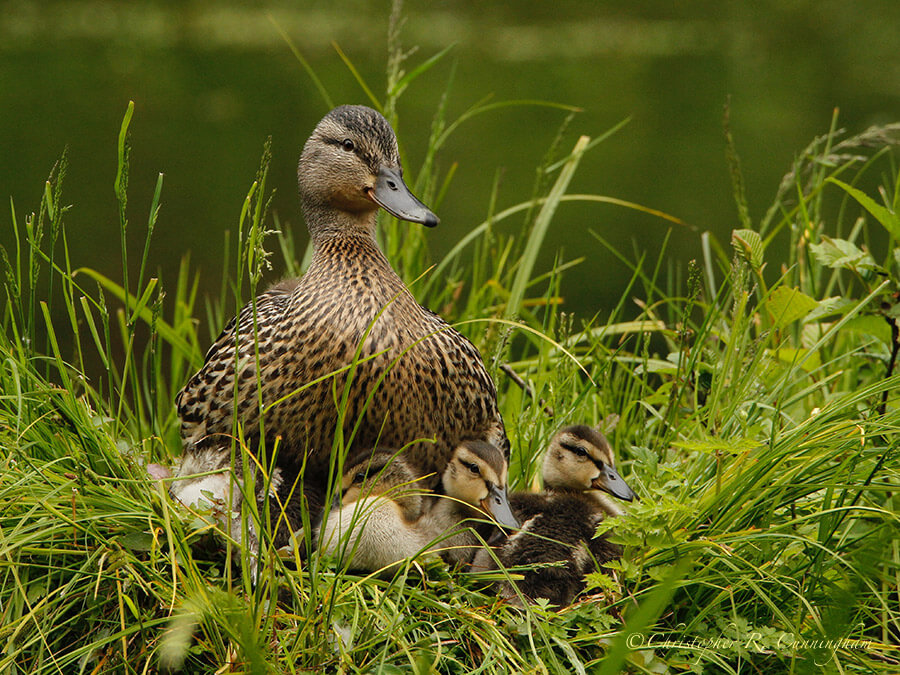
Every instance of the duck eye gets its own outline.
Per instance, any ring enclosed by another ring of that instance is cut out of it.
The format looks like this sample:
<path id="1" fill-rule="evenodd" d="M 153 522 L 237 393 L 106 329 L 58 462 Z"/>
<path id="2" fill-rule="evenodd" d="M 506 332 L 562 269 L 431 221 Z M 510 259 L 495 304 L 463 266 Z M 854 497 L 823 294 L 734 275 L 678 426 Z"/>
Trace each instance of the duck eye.
<path id="1" fill-rule="evenodd" d="M 568 450 L 578 457 L 583 458 L 589 457 L 587 451 L 581 446 L 565 443 L 561 443 L 562 447 Z"/>
<path id="2" fill-rule="evenodd" d="M 351 152 L 356 148 L 352 140 L 346 137 L 341 143 L 341 145 L 345 151 Z"/>
<path id="3" fill-rule="evenodd" d="M 477 465 L 473 463 L 463 462 L 463 464 L 472 474 L 476 475 L 480 475 L 480 470 Z"/>

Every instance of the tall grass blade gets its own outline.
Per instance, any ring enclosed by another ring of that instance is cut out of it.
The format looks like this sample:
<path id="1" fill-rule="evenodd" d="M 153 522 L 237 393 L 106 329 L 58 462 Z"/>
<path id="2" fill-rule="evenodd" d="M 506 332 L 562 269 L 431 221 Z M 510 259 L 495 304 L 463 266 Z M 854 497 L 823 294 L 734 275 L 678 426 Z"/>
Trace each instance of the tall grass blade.
<path id="1" fill-rule="evenodd" d="M 509 318 L 520 312 L 524 296 L 525 290 L 531 278 L 537 257 L 556 210 L 583 155 L 584 150 L 590 140 L 588 136 L 582 136 L 576 143 L 566 163 L 560 171 L 560 174 L 550 191 L 535 220 L 534 225 L 528 235 L 527 242 L 509 293 L 509 298 L 506 304 L 505 317 Z"/>

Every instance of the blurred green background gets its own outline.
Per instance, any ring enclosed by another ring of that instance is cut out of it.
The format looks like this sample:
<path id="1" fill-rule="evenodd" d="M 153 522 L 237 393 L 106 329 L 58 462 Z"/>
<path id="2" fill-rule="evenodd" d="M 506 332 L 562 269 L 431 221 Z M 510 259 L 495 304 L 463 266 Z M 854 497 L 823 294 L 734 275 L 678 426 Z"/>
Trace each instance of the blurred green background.
<path id="1" fill-rule="evenodd" d="M 580 133 L 597 136 L 628 116 L 632 122 L 584 158 L 569 191 L 609 195 L 659 209 L 724 240 L 737 225 L 722 131 L 723 103 L 731 96 L 731 125 L 744 170 L 752 217 L 760 218 L 793 158 L 814 136 L 828 131 L 834 108 L 840 108 L 840 123 L 853 132 L 900 119 L 900 3 L 895 0 L 825 0 L 577 2 L 495 3 L 409 0 L 404 7 L 403 45 L 417 48 L 406 69 L 453 43 L 452 54 L 411 86 L 401 100 L 399 133 L 411 174 L 420 165 L 436 107 L 456 62 L 448 109 L 451 120 L 481 98 L 551 100 L 584 108 L 570 126 L 562 148 L 567 151 Z M 180 255 L 188 250 L 203 272 L 202 293 L 218 288 L 224 229 L 234 229 L 267 136 L 274 137 L 270 186 L 277 189 L 273 205 L 283 224 L 294 228 L 301 243 L 307 240 L 296 195 L 295 167 L 301 145 L 327 107 L 273 23 L 289 35 L 337 102 L 368 102 L 331 45 L 336 41 L 379 95 L 383 92 L 390 3 L 337 0 L 309 2 L 117 2 L 101 0 L 5 1 L 0 12 L 0 195 L 14 200 L 19 220 L 38 206 L 45 178 L 65 146 L 70 150 L 62 201 L 74 205 L 66 218 L 73 264 L 92 266 L 115 279 L 122 278 L 114 189 L 116 136 L 129 99 L 135 101 L 129 211 L 134 258 L 137 262 L 157 173 L 165 173 L 161 212 L 151 252 L 151 268 L 173 283 Z M 486 217 L 492 181 L 500 170 L 499 209 L 529 198 L 536 170 L 565 116 L 560 110 L 516 106 L 466 121 L 438 157 L 443 169 L 458 161 L 458 172 L 438 212 L 443 224 L 428 235 L 436 257 Z M 613 206 L 562 205 L 538 267 L 546 270 L 560 246 L 568 257 L 587 256 L 588 261 L 567 274 L 563 288 L 567 308 L 587 317 L 613 307 L 630 273 L 587 232 L 592 229 L 624 251 L 658 252 L 669 226 L 662 220 Z M 699 255 L 699 239 L 690 229 L 676 228 L 668 255 L 682 263 Z M 0 243 L 8 247 L 13 241 L 8 207 L 0 216 Z"/>

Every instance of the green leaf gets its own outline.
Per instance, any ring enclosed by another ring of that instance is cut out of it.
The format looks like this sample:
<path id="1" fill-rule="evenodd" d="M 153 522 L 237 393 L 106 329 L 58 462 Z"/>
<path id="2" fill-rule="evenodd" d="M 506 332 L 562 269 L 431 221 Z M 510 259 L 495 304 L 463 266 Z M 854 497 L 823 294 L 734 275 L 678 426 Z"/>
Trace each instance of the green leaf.
<path id="1" fill-rule="evenodd" d="M 512 285 L 506 307 L 506 317 L 513 316 L 520 310 L 526 287 L 531 279 L 534 266 L 537 260 L 537 256 L 555 212 L 566 190 L 590 140 L 588 136 L 581 136 L 575 145 L 535 220 L 533 227 L 530 233 Z"/>
<path id="2" fill-rule="evenodd" d="M 855 306 L 855 302 L 853 300 L 839 296 L 833 296 L 818 300 L 818 307 L 809 314 L 806 318 L 807 323 L 820 320 L 827 317 L 836 315 L 843 316 Z"/>
<path id="3" fill-rule="evenodd" d="M 166 322 L 157 317 L 155 325 L 160 337 L 181 353 L 183 357 L 195 366 L 199 367 L 201 356 L 197 350 L 174 328 Z M 79 274 L 84 274 L 95 280 L 104 288 L 120 300 L 124 302 L 127 296 L 129 304 L 138 302 L 133 294 L 125 292 L 124 288 L 93 269 L 83 267 L 74 271 L 73 277 Z M 151 309 L 144 303 L 135 314 L 149 325 L 153 318 Z"/>
<path id="4" fill-rule="evenodd" d="M 764 304 L 767 310 L 772 317 L 776 328 L 781 328 L 797 320 L 805 317 L 818 307 L 818 301 L 796 289 L 781 286 L 774 289 L 766 299 Z"/>
<path id="5" fill-rule="evenodd" d="M 653 625 L 664 610 L 675 591 L 681 585 L 683 577 L 688 574 L 693 561 L 687 557 L 683 557 L 674 566 L 669 574 L 649 591 L 644 593 L 638 606 L 628 613 L 622 630 L 612 638 L 599 670 L 599 675 L 611 675 L 621 672 L 626 658 L 630 653 L 641 648 L 645 642 L 642 638 L 646 636 L 648 628 Z"/>
<path id="6" fill-rule="evenodd" d="M 383 111 L 383 106 L 368 85 L 363 77 L 355 66 L 339 46 L 336 42 L 332 41 L 332 46 L 338 54 L 366 95 L 369 99 L 373 107 L 379 111 Z"/>
<path id="7" fill-rule="evenodd" d="M 749 261 L 754 269 L 759 270 L 763 263 L 763 259 L 764 247 L 760 235 L 755 231 L 748 229 L 738 229 L 732 231 L 732 245 L 739 254 Z"/>
<path id="8" fill-rule="evenodd" d="M 828 267 L 850 269 L 858 272 L 871 271 L 877 267 L 871 255 L 860 249 L 850 241 L 842 239 L 833 239 L 822 235 L 821 244 L 810 244 L 810 249 L 819 263 Z"/>
<path id="9" fill-rule="evenodd" d="M 120 539 L 120 543 L 124 548 L 135 551 L 150 551 L 153 547 L 154 538 L 149 532 L 137 531 L 132 531 L 123 535 Z"/>
<path id="10" fill-rule="evenodd" d="M 809 373 L 821 368 L 821 359 L 818 351 L 813 351 L 801 348 L 783 347 L 779 347 L 774 353 L 777 358 L 783 363 L 789 365 L 797 363 L 803 371 Z"/>
<path id="11" fill-rule="evenodd" d="M 412 81 L 417 77 L 427 71 L 433 66 L 451 50 L 455 47 L 455 44 L 450 44 L 442 50 L 425 61 L 406 74 L 397 82 L 389 93 L 390 96 L 399 97 Z"/>
<path id="12" fill-rule="evenodd" d="M 828 182 L 836 184 L 849 194 L 879 222 L 883 225 L 890 235 L 896 239 L 900 239 L 900 215 L 879 204 L 866 194 L 860 190 L 849 185 L 835 178 L 827 178 Z"/>
<path id="13" fill-rule="evenodd" d="M 845 329 L 847 330 L 874 337 L 889 345 L 891 340 L 891 330 L 889 325 L 882 315 L 867 314 L 856 317 L 847 323 Z"/>

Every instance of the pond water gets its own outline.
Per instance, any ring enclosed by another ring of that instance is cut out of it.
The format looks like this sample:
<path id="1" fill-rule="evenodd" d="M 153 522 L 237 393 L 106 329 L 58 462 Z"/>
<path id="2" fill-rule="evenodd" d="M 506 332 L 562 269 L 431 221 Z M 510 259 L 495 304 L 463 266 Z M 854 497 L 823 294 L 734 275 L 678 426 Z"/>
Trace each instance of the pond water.
<path id="1" fill-rule="evenodd" d="M 574 2 L 492 4 L 407 1 L 402 43 L 418 46 L 407 68 L 455 43 L 450 55 L 408 89 L 400 102 L 400 135 L 411 174 L 421 163 L 433 115 L 455 67 L 447 108 L 451 119 L 482 98 L 550 100 L 582 107 L 567 132 L 563 146 L 571 147 L 579 134 L 598 136 L 627 117 L 631 122 L 585 157 L 569 190 L 630 200 L 675 215 L 699 231 L 710 230 L 725 243 L 736 222 L 722 130 L 723 105 L 730 95 L 732 130 L 743 164 L 752 217 L 760 218 L 794 157 L 814 136 L 826 132 L 837 106 L 842 124 L 852 131 L 900 119 L 900 4 L 896 0 L 757 2 Z M 234 229 L 266 137 L 273 136 L 272 186 L 279 218 L 306 240 L 296 196 L 295 168 L 300 146 L 328 107 L 278 31 L 291 37 L 336 102 L 368 102 L 331 44 L 338 43 L 379 96 L 384 89 L 389 4 L 347 1 L 239 3 L 169 2 L 118 3 L 95 0 L 13 1 L 0 13 L 0 195 L 13 199 L 19 219 L 37 207 L 45 178 L 65 146 L 69 148 L 69 169 L 64 188 L 72 260 L 119 279 L 121 263 L 114 192 L 116 137 L 129 99 L 135 102 L 129 212 L 136 259 L 158 171 L 165 174 L 162 207 L 151 253 L 151 266 L 172 282 L 184 251 L 204 271 L 202 292 L 218 288 L 223 229 Z M 516 106 L 479 116 L 462 125 L 439 155 L 442 168 L 459 163 L 454 182 L 438 210 L 443 224 L 428 236 L 437 257 L 486 216 L 493 179 L 500 171 L 500 209 L 530 197 L 536 169 L 565 116 L 559 110 Z M 589 260 L 567 274 L 563 290 L 568 308 L 586 316 L 613 308 L 630 273 L 588 233 L 594 231 L 630 256 L 634 248 L 656 256 L 669 227 L 663 220 L 613 206 L 563 205 L 557 215 L 540 263 L 546 270 L 558 249 Z M 676 227 L 668 255 L 681 263 L 700 254 L 697 233 Z M 8 208 L 0 216 L 0 244 L 13 242 Z"/>

